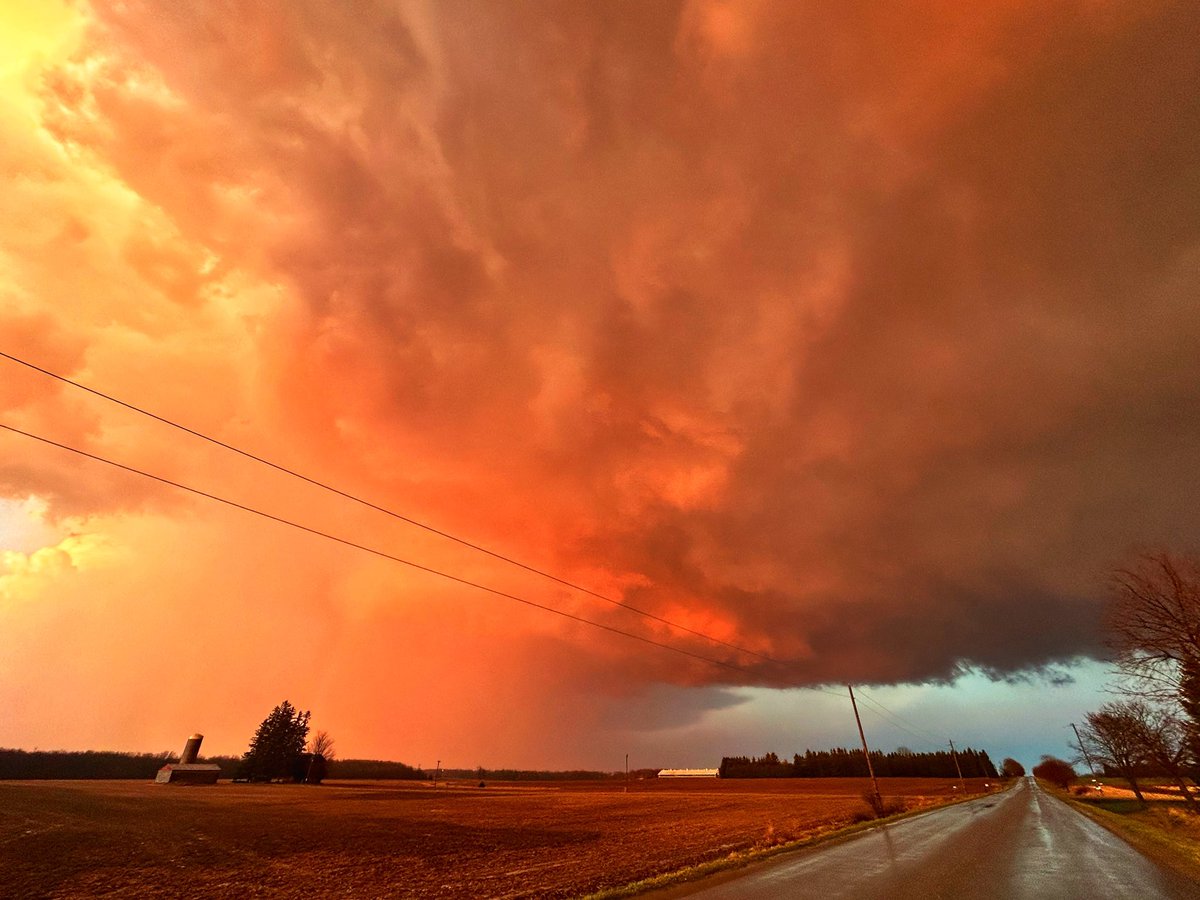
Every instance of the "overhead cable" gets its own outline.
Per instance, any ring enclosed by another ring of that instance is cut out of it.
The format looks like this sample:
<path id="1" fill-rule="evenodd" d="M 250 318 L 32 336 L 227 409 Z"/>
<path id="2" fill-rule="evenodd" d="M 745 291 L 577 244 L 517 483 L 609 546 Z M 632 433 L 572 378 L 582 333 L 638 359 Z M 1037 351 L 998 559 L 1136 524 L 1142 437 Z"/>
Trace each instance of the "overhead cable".
<path id="1" fill-rule="evenodd" d="M 569 580 L 383 506 L 374 502 L 187 426 L 137 405 L 79 382 L 9 353 L 0 350 L 0 357 L 171 427 L 326 491 L 493 558 L 597 599 L 657 622 L 668 627 L 771 663 L 784 664 L 770 656 L 671 620 L 618 599 L 610 597 Z"/>
<path id="2" fill-rule="evenodd" d="M 571 620 L 664 649 L 723 668 L 745 674 L 754 674 L 749 668 L 707 656 L 533 601 L 529 599 L 406 559 L 382 550 L 308 526 L 206 491 L 107 458 L 0 422 L 0 428 L 5 430 L 110 466 L 299 530 L 415 569 L 441 578 Z"/>

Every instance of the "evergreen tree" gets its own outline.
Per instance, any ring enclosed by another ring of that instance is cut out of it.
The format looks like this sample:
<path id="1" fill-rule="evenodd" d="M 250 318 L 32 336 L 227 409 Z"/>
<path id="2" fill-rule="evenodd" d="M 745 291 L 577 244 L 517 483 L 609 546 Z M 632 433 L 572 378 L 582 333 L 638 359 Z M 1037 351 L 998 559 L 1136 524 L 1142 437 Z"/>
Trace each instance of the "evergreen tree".
<path id="1" fill-rule="evenodd" d="M 296 780 L 303 780 L 303 768 L 300 763 L 304 756 L 311 712 L 297 710 L 286 700 L 273 710 L 259 726 L 242 761 L 238 776 L 254 781 L 266 781 L 289 778 Z"/>

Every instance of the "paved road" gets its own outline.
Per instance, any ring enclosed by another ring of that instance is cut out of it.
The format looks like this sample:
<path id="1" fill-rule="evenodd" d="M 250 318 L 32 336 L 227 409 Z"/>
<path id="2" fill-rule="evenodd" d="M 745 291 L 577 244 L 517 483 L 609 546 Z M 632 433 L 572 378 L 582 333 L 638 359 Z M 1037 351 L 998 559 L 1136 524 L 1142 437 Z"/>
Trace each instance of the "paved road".
<path id="1" fill-rule="evenodd" d="M 1200 886 L 1161 869 L 1120 839 L 1064 803 L 1040 790 L 1031 777 L 1005 793 L 950 807 L 879 828 L 842 843 L 801 851 L 733 876 L 700 883 L 696 889 L 678 889 L 659 895 L 707 900 L 775 900 L 779 898 L 834 898 L 919 900 L 988 898 L 1090 900 L 1177 900 L 1200 897 Z"/>

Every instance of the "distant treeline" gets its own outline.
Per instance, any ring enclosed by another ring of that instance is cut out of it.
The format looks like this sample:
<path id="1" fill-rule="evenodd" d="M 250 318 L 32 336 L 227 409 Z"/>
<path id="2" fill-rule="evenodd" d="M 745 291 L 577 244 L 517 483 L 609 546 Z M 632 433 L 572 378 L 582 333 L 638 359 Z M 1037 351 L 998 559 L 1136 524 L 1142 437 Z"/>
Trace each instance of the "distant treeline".
<path id="1" fill-rule="evenodd" d="M 178 761 L 178 754 L 166 752 L 156 754 L 109 751 L 30 751 L 0 748 L 0 780 L 101 779 L 152 780 L 163 765 Z M 357 759 L 329 761 L 326 779 L 342 780 L 429 780 L 435 773 L 394 761 Z M 625 774 L 582 770 L 558 771 L 477 768 L 473 769 L 440 769 L 440 777 L 448 779 L 511 781 L 597 780 L 623 778 Z M 213 756 L 199 758 L 199 762 L 219 765 L 221 779 L 234 779 L 241 761 L 239 757 Z M 657 769 L 634 771 L 631 776 L 646 775 L 655 776 Z"/>
<path id="2" fill-rule="evenodd" d="M 868 777 L 868 768 L 862 750 L 835 749 L 823 751 L 808 750 L 802 755 L 797 753 L 791 761 L 782 760 L 773 752 L 760 757 L 724 757 L 720 767 L 720 778 L 810 777 Z M 958 773 L 953 756 L 949 751 L 926 752 L 922 753 L 900 750 L 885 754 L 877 751 L 871 752 L 871 763 L 877 777 L 923 777 L 956 778 Z M 965 748 L 957 753 L 963 777 L 998 778 L 998 772 L 986 752 Z"/>
<path id="3" fill-rule="evenodd" d="M 493 769 L 477 768 L 475 769 L 440 769 L 440 777 L 448 779 L 471 779 L 501 781 L 549 781 L 608 780 L 626 777 L 624 772 L 618 773 L 583 770 L 554 771 L 506 769 Z M 658 770 L 649 770 L 656 774 Z"/>
<path id="4" fill-rule="evenodd" d="M 30 751 L 0 748 L 0 780 L 89 779 L 115 779 L 152 780 L 163 765 L 178 761 L 178 754 L 165 752 L 157 754 L 108 751 Z M 329 762 L 327 778 L 339 779 L 418 780 L 430 777 L 427 773 L 399 762 L 348 759 Z M 240 757 L 218 756 L 201 757 L 198 762 L 220 765 L 220 778 L 234 779 L 240 762 Z"/>
<path id="5" fill-rule="evenodd" d="M 0 780 L 25 779 L 137 779 L 152 780 L 163 765 L 178 761 L 178 755 L 170 753 L 134 753 L 111 751 L 30 751 L 0 748 Z M 232 777 L 238 761 L 235 757 L 206 757 L 199 761 L 220 764 L 222 777 Z"/>
<path id="6" fill-rule="evenodd" d="M 429 773 L 399 762 L 357 759 L 347 759 L 328 762 L 328 773 L 326 777 L 332 779 L 361 780 L 424 780 L 430 777 Z"/>

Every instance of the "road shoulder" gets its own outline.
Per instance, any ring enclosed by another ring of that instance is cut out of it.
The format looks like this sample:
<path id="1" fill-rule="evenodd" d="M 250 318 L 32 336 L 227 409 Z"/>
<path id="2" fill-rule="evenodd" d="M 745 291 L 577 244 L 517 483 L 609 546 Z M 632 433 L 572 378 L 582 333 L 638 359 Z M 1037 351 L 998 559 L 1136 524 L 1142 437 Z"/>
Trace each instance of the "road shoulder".
<path id="1" fill-rule="evenodd" d="M 1061 792 L 1043 786 L 1043 790 L 1060 799 L 1164 868 L 1187 880 L 1200 885 L 1200 847 L 1184 848 L 1166 832 L 1152 825 L 1104 809 Z"/>

